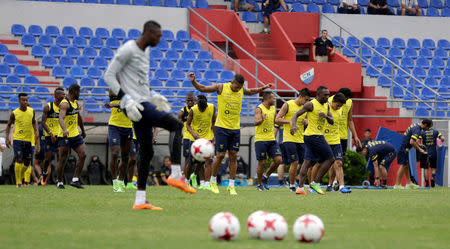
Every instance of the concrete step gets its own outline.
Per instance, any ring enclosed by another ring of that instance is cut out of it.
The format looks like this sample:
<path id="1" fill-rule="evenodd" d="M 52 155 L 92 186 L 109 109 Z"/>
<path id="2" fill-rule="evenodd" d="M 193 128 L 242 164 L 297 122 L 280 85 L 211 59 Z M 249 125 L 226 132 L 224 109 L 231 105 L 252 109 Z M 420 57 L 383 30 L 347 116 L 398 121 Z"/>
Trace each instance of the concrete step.
<path id="1" fill-rule="evenodd" d="M 280 57 L 278 55 L 270 54 L 260 54 L 262 55 L 258 55 L 256 56 L 258 60 L 280 60 Z"/>
<path id="2" fill-rule="evenodd" d="M 46 71 L 46 68 L 42 66 L 36 65 L 38 66 L 28 66 L 28 69 L 31 71 Z"/>
<path id="3" fill-rule="evenodd" d="M 34 71 L 30 70 L 30 74 L 37 77 L 38 76 L 50 76 L 50 72 L 48 71 Z"/>
<path id="4" fill-rule="evenodd" d="M 44 82 L 59 82 L 59 79 L 58 81 L 55 77 L 51 76 L 40 76 L 38 77 L 37 77 L 41 83 Z"/>
<path id="5" fill-rule="evenodd" d="M 16 57 L 20 60 L 31 61 L 38 61 L 40 60 L 31 55 L 19 55 Z"/>
<path id="6" fill-rule="evenodd" d="M 18 36 L 17 39 L 16 38 L 14 35 L 10 34 L 0 34 L 0 40 L 15 40 L 20 39 L 19 38 Z"/>

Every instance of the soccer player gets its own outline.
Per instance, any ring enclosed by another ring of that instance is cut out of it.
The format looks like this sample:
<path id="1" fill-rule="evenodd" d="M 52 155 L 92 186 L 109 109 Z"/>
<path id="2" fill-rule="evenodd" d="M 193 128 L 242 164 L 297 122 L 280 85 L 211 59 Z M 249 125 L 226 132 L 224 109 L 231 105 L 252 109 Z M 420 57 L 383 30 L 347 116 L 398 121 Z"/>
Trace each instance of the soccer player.
<path id="1" fill-rule="evenodd" d="M 285 184 L 284 177 L 285 165 L 287 165 L 286 158 L 287 158 L 283 144 L 283 130 L 284 132 L 283 126 L 281 126 L 277 124 L 275 124 L 274 131 L 275 137 L 277 137 L 277 142 L 280 149 L 282 160 L 281 164 L 278 166 L 277 170 L 279 186 L 281 187 L 285 187 L 286 186 Z"/>
<path id="2" fill-rule="evenodd" d="M 105 73 L 104 77 L 110 89 L 120 100 L 121 108 L 125 110 L 125 114 L 132 120 L 139 147 L 138 180 L 138 188 L 133 208 L 134 209 L 162 210 L 162 208 L 154 206 L 146 201 L 146 184 L 149 172 L 150 163 L 154 153 L 153 144 L 153 127 L 160 127 L 172 132 L 181 131 L 184 125 L 169 113 L 170 107 L 166 98 L 156 93 L 152 93 L 148 86 L 149 79 L 148 75 L 150 55 L 149 57 L 150 48 L 158 45 L 162 36 L 161 26 L 156 21 L 149 21 L 144 24 L 142 35 L 136 40 L 130 40 L 119 48 Z M 173 142 L 173 158 L 172 173 L 168 180 L 168 184 L 188 193 L 195 193 L 196 191 L 181 180 L 181 143 L 180 136 L 176 136 Z M 119 75 L 120 81 L 118 80 L 117 75 Z"/>
<path id="3" fill-rule="evenodd" d="M 421 123 L 412 124 L 405 132 L 401 147 L 400 148 L 397 159 L 399 166 L 400 164 L 397 174 L 396 183 L 393 189 L 403 189 L 401 182 L 403 175 L 405 175 L 407 183 L 406 187 L 410 189 L 414 189 L 418 188 L 418 185 L 411 183 L 411 177 L 409 163 L 409 150 L 413 147 L 422 154 L 428 153 L 422 149 L 416 141 L 423 135 L 423 131 L 429 130 L 433 125 L 432 119 L 423 119 Z"/>
<path id="4" fill-rule="evenodd" d="M 65 189 L 63 182 L 63 172 L 66 161 L 71 149 L 75 150 L 78 156 L 75 172 L 70 185 L 76 188 L 83 189 L 79 177 L 83 168 L 86 157 L 84 139 L 86 136 L 83 120 L 81 114 L 79 114 L 79 108 L 78 101 L 80 94 L 80 86 L 76 84 L 72 84 L 68 90 L 68 94 L 61 102 L 59 108 L 59 123 L 61 127 L 58 137 L 59 153 L 59 159 L 57 169 L 57 189 Z M 79 126 L 81 130 L 81 136 L 78 128 Z"/>
<path id="5" fill-rule="evenodd" d="M 43 172 L 41 165 L 45 158 L 45 147 L 46 147 L 44 131 L 42 125 L 38 125 L 38 130 L 40 139 L 40 148 L 39 152 L 34 153 L 34 158 L 33 162 L 34 168 L 39 176 L 35 184 L 40 184 L 45 187 L 45 182 Z M 34 134 L 32 137 L 32 142 L 34 138 Z"/>
<path id="6" fill-rule="evenodd" d="M 291 120 L 294 114 L 301 110 L 305 103 L 309 101 L 312 95 L 309 89 L 303 88 L 300 92 L 298 97 L 294 100 L 289 100 L 288 102 L 284 103 L 275 120 L 278 125 L 283 125 L 283 144 L 285 151 L 286 163 L 290 164 L 289 173 L 289 188 L 291 192 L 296 192 L 295 184 L 295 180 L 298 166 L 303 162 L 305 153 L 304 140 L 304 128 L 307 124 L 306 113 L 303 114 L 298 118 L 296 126 L 299 126 L 298 130 L 291 134 Z"/>
<path id="7" fill-rule="evenodd" d="M 188 92 L 185 100 L 186 106 L 180 109 L 178 113 L 178 118 L 183 124 L 183 155 L 185 159 L 185 163 L 184 168 L 185 177 L 188 181 L 192 176 L 192 185 L 195 186 L 197 185 L 196 175 L 192 173 L 191 166 L 189 158 L 190 158 L 190 150 L 192 142 L 195 140 L 187 129 L 186 122 L 191 109 L 195 104 L 196 100 L 195 96 L 193 92 Z"/>
<path id="8" fill-rule="evenodd" d="M 388 142 L 384 141 L 369 141 L 366 146 L 362 148 L 361 155 L 368 156 L 369 160 L 373 164 L 374 168 L 374 174 L 375 180 L 374 185 L 378 187 L 379 186 L 385 186 L 385 182 L 387 178 L 387 173 L 389 169 L 391 164 L 395 158 L 397 153 L 394 146 Z"/>
<path id="9" fill-rule="evenodd" d="M 20 106 L 11 113 L 6 129 L 6 145 L 8 148 L 12 146 L 10 137 L 11 125 L 14 125 L 13 139 L 14 141 L 13 145 L 15 162 L 15 167 L 16 187 L 18 188 L 22 186 L 22 180 L 27 169 L 31 166 L 32 152 L 32 147 L 31 142 L 32 138 L 32 130 L 34 130 L 34 138 L 36 146 L 36 152 L 40 152 L 40 145 L 36 119 L 34 110 L 30 107 L 28 107 L 28 97 L 26 93 L 19 93 L 18 96 Z"/>
<path id="10" fill-rule="evenodd" d="M 134 128 L 132 128 L 133 132 L 133 143 L 130 154 L 130 158 L 128 164 L 128 170 L 127 174 L 128 174 L 126 189 L 129 190 L 136 190 L 137 188 L 137 159 L 139 152 L 139 147 L 136 136 L 134 130 Z M 155 144 L 156 129 L 154 129 L 154 142 Z"/>
<path id="11" fill-rule="evenodd" d="M 125 192 L 125 188 L 124 179 L 126 175 L 128 166 L 130 153 L 132 146 L 133 131 L 132 130 L 132 122 L 123 112 L 120 108 L 120 100 L 110 92 L 110 103 L 105 103 L 105 107 L 111 109 L 111 113 L 108 125 L 108 140 L 110 152 L 110 166 L 113 183 L 113 192 Z M 121 156 L 120 165 L 118 164 L 119 152 Z"/>
<path id="12" fill-rule="evenodd" d="M 329 171 L 331 173 L 330 176 L 329 186 L 327 188 L 328 191 L 331 191 L 331 175 L 334 175 L 336 177 L 339 184 L 339 193 L 351 193 L 351 189 L 345 187 L 344 182 L 344 175 L 342 166 L 343 164 L 343 153 L 341 145 L 340 136 L 340 129 L 339 125 L 336 121 L 332 124 L 325 122 L 324 132 L 324 136 L 332 151 L 335 159 L 334 163 Z M 342 107 L 347 101 L 345 97 L 342 93 L 337 93 L 334 97 L 329 99 L 330 110 L 331 114 L 335 120 L 340 120 L 342 113 Z"/>
<path id="13" fill-rule="evenodd" d="M 61 102 L 65 97 L 65 93 L 63 87 L 59 87 L 54 90 L 54 98 L 55 98 L 53 102 L 49 102 L 44 106 L 43 111 L 41 123 L 43 130 L 44 128 L 45 142 L 45 147 L 44 151 L 45 153 L 45 157 L 43 165 L 44 170 L 46 170 L 45 176 L 44 186 L 46 185 L 51 176 L 51 172 L 52 168 L 51 162 L 53 158 L 53 154 L 59 152 L 58 143 L 58 134 L 60 133 L 61 127 L 59 123 L 59 106 Z"/>
<path id="14" fill-rule="evenodd" d="M 348 130 L 349 128 L 357 145 L 362 147 L 360 139 L 358 137 L 355 127 L 352 115 L 353 111 L 352 93 L 349 88 L 342 88 L 338 91 L 344 95 L 346 99 L 346 103 L 342 107 L 342 114 L 340 120 L 335 120 L 339 125 L 339 130 L 341 142 L 341 146 L 343 151 L 343 155 L 345 156 L 348 145 Z M 330 101 L 332 101 L 334 96 L 332 96 Z"/>
<path id="15" fill-rule="evenodd" d="M 423 136 L 423 143 L 426 147 L 427 154 L 422 155 L 426 157 L 425 163 L 420 163 L 420 167 L 424 169 L 424 173 L 426 185 L 428 188 L 430 185 L 429 180 L 428 170 L 429 166 L 431 169 L 431 173 L 432 177 L 431 182 L 431 187 L 435 187 L 435 179 L 437 163 L 437 139 L 441 140 L 444 144 L 445 138 L 440 132 L 432 128 L 424 132 Z"/>
<path id="16" fill-rule="evenodd" d="M 257 178 L 258 183 L 257 188 L 259 191 L 270 190 L 267 184 L 268 178 L 278 167 L 282 161 L 281 153 L 275 137 L 274 124 L 276 115 L 275 100 L 273 92 L 265 92 L 263 96 L 263 101 L 255 110 L 254 118 L 255 130 L 255 151 L 258 162 L 257 171 Z M 263 174 L 264 166 L 268 157 L 273 159 L 273 161 L 264 175 Z"/>
<path id="17" fill-rule="evenodd" d="M 217 176 L 220 166 L 220 164 L 225 157 L 225 154 L 228 150 L 230 162 L 229 160 L 230 178 L 227 190 L 231 195 L 237 195 L 234 185 L 237 167 L 237 152 L 239 151 L 240 141 L 240 114 L 242 105 L 243 95 L 252 95 L 257 94 L 269 88 L 273 85 L 269 84 L 262 87 L 249 89 L 243 86 L 244 84 L 244 78 L 241 74 L 236 74 L 231 82 L 223 84 L 215 84 L 211 86 L 205 86 L 196 82 L 194 73 L 189 73 L 189 78 L 195 88 L 201 92 L 217 92 L 218 96 L 218 113 L 215 125 L 215 130 L 216 148 L 217 154 L 213 162 L 213 167 L 210 185 L 212 193 L 218 194 L 219 190 L 217 184 Z"/>
<path id="18" fill-rule="evenodd" d="M 316 162 L 320 163 L 316 176 L 310 183 L 310 187 L 319 194 L 324 194 L 320 186 L 320 181 L 335 161 L 333 153 L 324 136 L 324 131 L 325 123 L 334 124 L 334 120 L 328 103 L 328 99 L 330 96 L 330 92 L 328 88 L 324 86 L 319 86 L 317 89 L 317 97 L 311 101 L 304 104 L 304 105 L 298 112 L 293 115 L 291 122 L 291 134 L 295 134 L 299 128 L 297 124 L 297 119 L 307 112 L 308 125 L 304 133 L 305 151 L 305 160 L 301 168 L 299 180 L 299 188 L 297 194 L 305 195 L 306 193 L 303 186 L 307 173 L 308 169 L 312 166 L 312 162 Z"/>
<path id="19" fill-rule="evenodd" d="M 193 138 L 192 142 L 193 141 L 200 138 L 203 138 L 214 142 L 214 127 L 216 119 L 216 107 L 212 104 L 207 102 L 207 99 L 205 95 L 197 95 L 198 104 L 194 105 L 191 109 L 187 118 L 186 125 L 187 130 Z M 210 159 L 205 161 L 205 167 L 203 170 L 203 165 L 199 170 L 199 175 L 204 177 L 203 181 L 200 177 L 200 188 L 209 189 L 209 183 L 211 175 L 211 169 L 212 159 Z M 189 151 L 190 159 L 193 159 Z"/>

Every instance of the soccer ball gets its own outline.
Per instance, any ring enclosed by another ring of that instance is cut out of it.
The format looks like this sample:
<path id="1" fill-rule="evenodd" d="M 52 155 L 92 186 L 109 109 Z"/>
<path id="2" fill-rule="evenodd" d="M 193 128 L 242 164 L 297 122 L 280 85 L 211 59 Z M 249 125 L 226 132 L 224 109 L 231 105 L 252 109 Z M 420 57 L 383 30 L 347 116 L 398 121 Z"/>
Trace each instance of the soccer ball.
<path id="1" fill-rule="evenodd" d="M 286 235 L 288 230 L 288 226 L 284 217 L 276 213 L 270 213 L 262 217 L 262 220 L 263 224 L 260 231 L 258 232 L 258 236 L 260 239 L 267 240 L 283 240 Z"/>
<path id="2" fill-rule="evenodd" d="M 264 227 L 263 228 L 264 222 L 264 215 L 265 217 L 268 213 L 264 211 L 261 210 L 253 212 L 248 218 L 247 221 L 247 230 L 252 238 L 259 238 L 259 233 Z"/>
<path id="3" fill-rule="evenodd" d="M 212 217 L 209 223 L 209 227 L 210 235 L 215 239 L 221 241 L 223 240 L 228 241 L 236 239 L 240 232 L 240 225 L 239 221 L 236 216 L 231 213 L 227 212 L 220 212 Z"/>
<path id="4" fill-rule="evenodd" d="M 293 233 L 295 238 L 300 242 L 310 243 L 313 242 L 319 242 L 323 236 L 324 232 L 324 225 L 321 219 L 314 215 L 310 214 L 306 214 L 298 218 L 295 222 L 293 228 Z"/>
<path id="5" fill-rule="evenodd" d="M 191 153 L 194 159 L 201 162 L 205 161 L 212 158 L 214 155 L 214 146 L 210 141 L 206 139 L 200 138 L 193 142 L 191 146 Z"/>

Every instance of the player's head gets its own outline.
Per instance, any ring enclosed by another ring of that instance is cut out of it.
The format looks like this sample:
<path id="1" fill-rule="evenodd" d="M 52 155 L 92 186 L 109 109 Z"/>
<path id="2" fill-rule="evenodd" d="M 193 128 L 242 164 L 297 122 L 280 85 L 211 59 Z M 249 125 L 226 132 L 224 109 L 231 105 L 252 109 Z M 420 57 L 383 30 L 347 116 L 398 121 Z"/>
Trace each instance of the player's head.
<path id="1" fill-rule="evenodd" d="M 324 29 L 324 30 L 321 31 L 321 35 L 322 39 L 326 39 L 328 34 L 328 31 Z"/>
<path id="2" fill-rule="evenodd" d="M 332 103 L 331 102 L 331 106 L 334 110 L 338 110 L 339 109 L 345 104 L 346 100 L 345 96 L 341 93 L 337 93 L 334 97 Z"/>
<path id="3" fill-rule="evenodd" d="M 245 81 L 243 76 L 240 74 L 236 74 L 233 79 L 231 83 L 231 90 L 235 92 L 238 92 L 242 87 L 243 89 L 244 83 Z"/>
<path id="4" fill-rule="evenodd" d="M 160 41 L 162 36 L 161 25 L 155 21 L 152 20 L 148 21 L 144 24 L 143 31 L 141 37 L 146 47 L 150 46 L 154 47 L 158 45 Z"/>
<path id="5" fill-rule="evenodd" d="M 362 147 L 358 146 L 356 149 L 356 152 L 364 156 L 366 156 L 368 151 L 366 146 Z"/>
<path id="6" fill-rule="evenodd" d="M 366 139 L 370 139 L 371 137 L 371 129 L 367 129 L 364 131 L 364 135 Z"/>
<path id="7" fill-rule="evenodd" d="M 317 89 L 317 94 L 316 98 L 319 102 L 319 103 L 323 104 L 327 102 L 330 95 L 330 92 L 328 88 L 324 86 L 319 86 Z"/>
<path id="8" fill-rule="evenodd" d="M 304 88 L 300 90 L 298 98 L 301 100 L 301 104 L 303 104 L 311 100 L 312 95 L 311 91 L 307 88 Z"/>
<path id="9" fill-rule="evenodd" d="M 54 90 L 54 94 L 55 102 L 59 103 L 58 102 L 62 101 L 62 100 L 65 96 L 64 88 L 60 87 L 58 87 Z"/>
<path id="10" fill-rule="evenodd" d="M 340 91 L 337 91 L 341 93 L 344 94 L 345 98 L 348 99 L 352 98 L 352 93 L 350 89 L 345 87 L 338 90 Z"/>
<path id="11" fill-rule="evenodd" d="M 422 130 L 430 130 L 428 129 L 432 128 L 433 124 L 433 121 L 430 119 L 427 118 L 423 119 L 420 125 Z"/>
<path id="12" fill-rule="evenodd" d="M 163 161 L 163 165 L 166 167 L 171 167 L 171 158 L 169 156 L 165 156 Z"/>
<path id="13" fill-rule="evenodd" d="M 269 104 L 267 105 L 271 106 L 275 104 L 275 98 L 273 93 L 268 91 L 266 92 L 264 92 L 263 97 L 263 102 Z"/>
<path id="14" fill-rule="evenodd" d="M 195 105 L 196 100 L 194 92 L 188 92 L 186 96 L 186 100 L 185 101 L 187 106 L 190 108 Z"/>
<path id="15" fill-rule="evenodd" d="M 28 95 L 25 93 L 19 93 L 18 95 L 19 103 L 21 108 L 26 108 L 28 105 Z"/>
<path id="16" fill-rule="evenodd" d="M 77 84 L 73 84 L 69 86 L 68 93 L 73 99 L 78 100 L 80 96 L 80 86 Z"/>
<path id="17" fill-rule="evenodd" d="M 197 98 L 198 102 L 198 106 L 201 112 L 205 111 L 208 105 L 207 99 L 205 95 L 198 95 Z"/>

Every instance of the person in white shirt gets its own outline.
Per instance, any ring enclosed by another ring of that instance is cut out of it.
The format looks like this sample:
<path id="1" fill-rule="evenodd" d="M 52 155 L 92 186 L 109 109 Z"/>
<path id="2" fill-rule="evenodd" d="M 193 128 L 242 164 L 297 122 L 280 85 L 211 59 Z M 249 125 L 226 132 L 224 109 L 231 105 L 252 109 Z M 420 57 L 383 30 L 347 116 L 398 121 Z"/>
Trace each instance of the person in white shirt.
<path id="1" fill-rule="evenodd" d="M 2 154 L 4 151 L 6 147 L 5 138 L 1 137 L 0 138 L 0 176 L 3 176 L 2 171 Z"/>
<path id="2" fill-rule="evenodd" d="M 139 152 L 140 160 L 138 166 L 138 187 L 134 204 L 132 209 L 162 210 L 162 208 L 154 206 L 146 201 L 146 184 L 149 172 L 149 168 L 151 160 L 154 154 L 153 145 L 153 127 L 160 127 L 170 131 L 180 131 L 184 125 L 169 113 L 171 108 L 166 98 L 154 92 L 151 92 L 149 88 L 149 79 L 148 75 L 150 58 L 149 53 L 150 47 L 154 47 L 158 45 L 162 36 L 161 25 L 154 21 L 149 21 L 144 24 L 142 35 L 136 40 L 130 40 L 121 47 L 118 50 L 105 73 L 104 78 L 108 85 L 112 93 L 120 99 L 120 108 L 123 109 L 128 118 L 132 121 L 139 146 Z M 174 139 L 173 144 L 172 173 L 168 180 L 168 184 L 188 193 L 194 194 L 196 190 L 190 187 L 181 179 L 181 140 L 179 139 Z"/>
<path id="3" fill-rule="evenodd" d="M 339 6 L 338 11 L 339 13 L 348 14 L 361 14 L 361 11 L 358 5 L 358 1 L 356 0 L 343 0 L 340 7 Z"/>
<path id="4" fill-rule="evenodd" d="M 400 15 L 404 16 L 406 15 L 411 16 L 421 16 L 422 14 L 422 13 L 418 5 L 418 4 L 417 0 L 402 0 L 401 3 L 401 9 L 398 9 L 398 15 L 402 14 Z"/>

